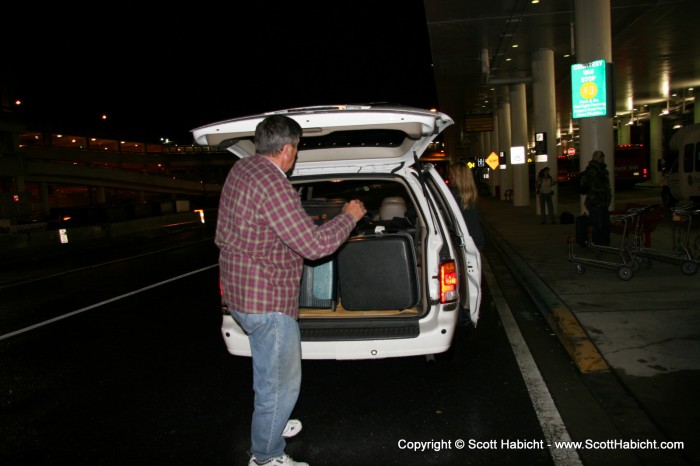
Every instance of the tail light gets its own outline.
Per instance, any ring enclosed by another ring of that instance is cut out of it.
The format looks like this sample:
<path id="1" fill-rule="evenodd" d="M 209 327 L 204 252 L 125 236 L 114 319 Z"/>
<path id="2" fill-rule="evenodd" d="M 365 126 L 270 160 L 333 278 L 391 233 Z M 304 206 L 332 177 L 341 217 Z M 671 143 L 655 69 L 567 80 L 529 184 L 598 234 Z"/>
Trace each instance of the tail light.
<path id="1" fill-rule="evenodd" d="M 229 315 L 228 307 L 226 303 L 224 301 L 223 294 L 223 290 L 221 281 L 219 279 L 219 289 L 220 293 L 221 305 L 222 314 L 225 315 Z"/>
<path id="2" fill-rule="evenodd" d="M 455 262 L 453 261 L 448 261 L 441 264 L 440 269 L 440 303 L 442 304 L 455 301 L 457 298 L 457 276 Z"/>

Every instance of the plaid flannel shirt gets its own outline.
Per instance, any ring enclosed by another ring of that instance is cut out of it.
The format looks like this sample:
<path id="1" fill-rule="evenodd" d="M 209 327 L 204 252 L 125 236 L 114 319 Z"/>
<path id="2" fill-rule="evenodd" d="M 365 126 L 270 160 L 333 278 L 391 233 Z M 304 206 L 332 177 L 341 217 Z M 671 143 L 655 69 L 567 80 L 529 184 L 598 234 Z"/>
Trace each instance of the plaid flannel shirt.
<path id="1" fill-rule="evenodd" d="M 219 260 L 221 285 L 224 301 L 232 310 L 249 313 L 282 312 L 296 319 L 299 313 L 298 300 L 304 258 L 313 260 L 332 254 L 347 238 L 356 224 L 350 213 L 343 213 L 321 226 L 317 226 L 302 207 L 300 198 L 281 170 L 269 159 L 258 154 L 235 163 L 228 175 L 221 194 L 215 241 L 220 250 Z"/>

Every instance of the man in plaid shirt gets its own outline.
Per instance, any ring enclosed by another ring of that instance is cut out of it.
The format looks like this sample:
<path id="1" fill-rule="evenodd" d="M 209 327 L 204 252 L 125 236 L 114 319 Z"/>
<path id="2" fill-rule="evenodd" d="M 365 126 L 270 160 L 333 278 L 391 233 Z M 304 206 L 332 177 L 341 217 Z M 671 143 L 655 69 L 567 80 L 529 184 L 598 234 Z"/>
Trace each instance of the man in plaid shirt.
<path id="1" fill-rule="evenodd" d="M 317 226 L 302 207 L 300 198 L 284 174 L 291 170 L 295 162 L 302 130 L 297 121 L 282 115 L 267 116 L 256 128 L 255 137 L 256 155 L 236 162 L 227 176 L 221 195 L 215 241 L 220 250 L 220 277 L 224 301 L 233 317 L 249 337 L 253 366 L 254 410 L 251 429 L 250 465 L 309 465 L 294 461 L 284 453 L 286 440 L 301 431 L 301 422 L 289 417 L 297 401 L 301 379 L 301 344 L 298 324 L 300 284 L 304 258 L 315 260 L 331 254 L 345 241 L 366 210 L 360 200 L 352 200 L 344 205 L 341 214 L 321 226 Z"/>

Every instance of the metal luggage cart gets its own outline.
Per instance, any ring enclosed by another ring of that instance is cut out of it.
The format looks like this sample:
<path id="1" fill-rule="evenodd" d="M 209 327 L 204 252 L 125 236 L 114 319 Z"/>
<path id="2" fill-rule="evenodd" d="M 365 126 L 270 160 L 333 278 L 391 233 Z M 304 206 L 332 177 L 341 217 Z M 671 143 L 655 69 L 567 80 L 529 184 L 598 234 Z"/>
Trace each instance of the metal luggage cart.
<path id="1" fill-rule="evenodd" d="M 609 246 L 597 245 L 592 242 L 591 227 L 587 228 L 589 240 L 586 248 L 592 251 L 595 257 L 589 257 L 577 256 L 574 252 L 575 237 L 567 236 L 568 252 L 568 261 L 575 263 L 577 274 L 582 275 L 586 272 L 586 265 L 612 269 L 617 269 L 619 278 L 625 281 L 630 280 L 635 272 L 639 270 L 639 264 L 635 262 L 631 247 L 634 239 L 634 226 L 639 216 L 636 211 L 629 211 L 624 213 L 611 215 L 612 231 L 621 234 L 621 239 L 618 246 Z M 609 260 L 601 259 L 603 253 L 613 254 L 617 258 Z"/>
<path id="2" fill-rule="evenodd" d="M 630 207 L 628 212 L 636 214 L 635 220 L 633 226 L 632 236 L 629 243 L 630 253 L 632 257 L 632 267 L 634 272 L 639 271 L 642 267 L 647 268 L 651 268 L 651 263 L 650 259 L 645 258 L 638 252 L 643 249 L 650 248 L 651 242 L 651 233 L 655 230 L 657 225 L 664 217 L 660 211 L 661 207 L 659 203 L 650 205 L 637 207 Z"/>
<path id="3" fill-rule="evenodd" d="M 700 210 L 692 206 L 672 208 L 672 229 L 673 241 L 671 250 L 652 249 L 642 240 L 641 235 L 645 233 L 645 229 L 650 222 L 640 222 L 641 226 L 636 234 L 633 251 L 635 261 L 640 263 L 647 268 L 651 268 L 653 259 L 680 265 L 682 273 L 686 275 L 693 275 L 697 272 L 700 261 L 697 256 L 698 244 L 700 240 L 700 236 L 696 233 L 693 244 L 690 243 L 693 216 L 700 215 Z M 652 216 L 652 211 L 646 211 L 642 213 L 642 217 Z M 691 248 L 696 251 L 694 254 Z"/>

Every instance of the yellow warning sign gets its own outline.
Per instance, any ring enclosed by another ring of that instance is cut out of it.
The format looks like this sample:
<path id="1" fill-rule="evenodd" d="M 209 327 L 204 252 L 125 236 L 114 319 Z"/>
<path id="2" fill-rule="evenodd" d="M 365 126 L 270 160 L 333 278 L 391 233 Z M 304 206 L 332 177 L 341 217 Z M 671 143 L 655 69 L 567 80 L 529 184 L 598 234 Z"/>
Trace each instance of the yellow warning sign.
<path id="1" fill-rule="evenodd" d="M 486 162 L 492 170 L 495 170 L 499 165 L 499 156 L 494 152 L 493 152 L 487 157 Z"/>

